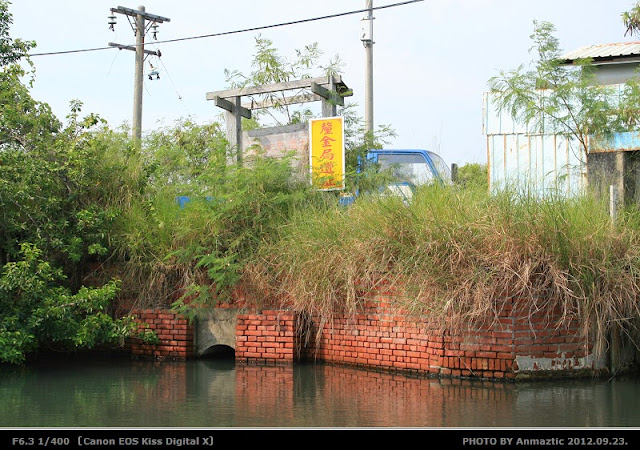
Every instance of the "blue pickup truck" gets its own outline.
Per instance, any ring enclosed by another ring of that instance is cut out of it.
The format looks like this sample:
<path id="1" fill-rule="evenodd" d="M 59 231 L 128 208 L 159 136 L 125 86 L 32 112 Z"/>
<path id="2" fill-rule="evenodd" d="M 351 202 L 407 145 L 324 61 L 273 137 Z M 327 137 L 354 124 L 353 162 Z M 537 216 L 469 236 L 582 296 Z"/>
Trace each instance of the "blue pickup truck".
<path id="1" fill-rule="evenodd" d="M 365 164 L 376 164 L 381 171 L 389 170 L 393 181 L 380 188 L 383 194 L 394 194 L 402 196 L 406 199 L 410 199 L 417 186 L 434 183 L 449 185 L 452 181 L 450 168 L 439 155 L 431 151 L 423 149 L 372 149 L 367 152 Z M 347 205 L 353 202 L 359 193 L 354 194 L 343 194 L 339 202 L 343 205 Z"/>

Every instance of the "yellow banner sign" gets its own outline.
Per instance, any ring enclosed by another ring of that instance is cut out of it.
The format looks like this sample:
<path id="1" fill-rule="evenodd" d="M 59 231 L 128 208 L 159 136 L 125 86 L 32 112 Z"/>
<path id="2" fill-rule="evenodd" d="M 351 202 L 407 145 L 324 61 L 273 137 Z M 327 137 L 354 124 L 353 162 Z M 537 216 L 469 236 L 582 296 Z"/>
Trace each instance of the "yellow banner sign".
<path id="1" fill-rule="evenodd" d="M 344 134 L 343 117 L 331 117 L 329 118 L 314 119 L 310 121 L 310 152 L 311 184 L 321 190 L 329 190 L 344 189 L 345 159 Z"/>

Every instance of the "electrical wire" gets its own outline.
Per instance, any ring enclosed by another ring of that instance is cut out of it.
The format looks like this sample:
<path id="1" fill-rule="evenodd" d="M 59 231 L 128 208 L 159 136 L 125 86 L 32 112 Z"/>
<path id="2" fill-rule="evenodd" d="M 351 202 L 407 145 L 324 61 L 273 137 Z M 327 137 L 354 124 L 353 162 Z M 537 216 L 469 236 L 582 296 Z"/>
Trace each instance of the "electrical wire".
<path id="1" fill-rule="evenodd" d="M 423 0 L 407 0 L 407 1 L 386 5 L 327 15 L 275 24 L 242 29 L 203 35 L 179 38 L 161 41 L 157 41 L 156 44 L 167 43 L 172 43 L 184 41 L 223 36 L 248 32 L 257 31 L 273 28 L 293 25 L 334 18 L 365 12 L 372 10 L 380 10 L 425 1 Z M 62 51 L 28 54 L 29 57 L 58 55 L 85 52 L 99 51 L 118 48 L 111 46 L 101 47 L 83 49 Z"/>
<path id="2" fill-rule="evenodd" d="M 164 69 L 171 83 L 178 98 L 181 103 L 185 106 L 183 100 L 182 95 L 179 93 L 177 88 L 164 62 L 161 57 L 156 57 L 156 61 L 160 63 L 160 64 Z M 158 42 L 153 42 L 152 44 L 156 48 L 156 52 L 160 51 L 159 50 L 157 43 Z"/>
<path id="3" fill-rule="evenodd" d="M 107 46 L 109 47 L 101 47 L 82 49 L 62 51 L 51 52 L 43 53 L 38 53 L 28 54 L 25 56 L 32 57 L 42 56 L 59 55 L 86 52 L 100 51 L 103 50 L 113 49 L 116 47 Z"/>
<path id="4" fill-rule="evenodd" d="M 119 53 L 120 52 L 116 53 L 112 61 L 108 71 L 107 73 L 107 77 L 110 74 L 114 64 L 119 55 Z"/>
<path id="5" fill-rule="evenodd" d="M 162 58 L 158 58 L 158 60 L 164 69 L 172 85 L 179 100 L 182 102 L 182 96 L 178 91 L 177 87 L 176 87 L 170 74 L 169 73 L 167 68 L 162 60 Z"/>

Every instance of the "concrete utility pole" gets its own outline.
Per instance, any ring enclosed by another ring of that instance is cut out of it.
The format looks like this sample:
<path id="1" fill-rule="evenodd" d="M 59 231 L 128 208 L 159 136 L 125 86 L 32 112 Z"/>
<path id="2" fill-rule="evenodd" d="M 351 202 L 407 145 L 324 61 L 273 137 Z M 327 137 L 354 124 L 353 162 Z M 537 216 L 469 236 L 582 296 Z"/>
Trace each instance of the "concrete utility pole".
<path id="1" fill-rule="evenodd" d="M 373 0 L 366 0 L 366 8 L 368 8 L 368 16 L 362 20 L 362 28 L 361 39 L 366 51 L 366 71 L 365 94 L 365 132 L 371 137 L 374 130 L 373 107 L 373 26 Z"/>
<path id="2" fill-rule="evenodd" d="M 143 86 L 144 64 L 144 48 L 145 26 L 145 16 L 144 18 L 145 7 L 141 5 L 139 8 L 140 14 L 136 14 L 135 19 L 135 34 L 136 38 L 134 85 L 133 124 L 132 122 L 134 139 L 137 143 L 141 141 L 142 123 L 142 104 Z"/>
<path id="3" fill-rule="evenodd" d="M 156 27 L 158 23 L 170 22 L 169 18 L 159 16 L 147 13 L 144 6 L 139 6 L 137 10 L 132 9 L 119 6 L 116 8 L 111 8 L 111 12 L 126 15 L 129 19 L 136 37 L 136 43 L 134 47 L 111 43 L 109 45 L 121 49 L 125 49 L 135 51 L 134 95 L 132 133 L 132 137 L 136 143 L 140 143 L 142 134 L 142 107 L 144 66 L 145 55 L 161 56 L 159 51 L 149 51 L 144 48 L 147 29 L 146 21 L 149 21 L 149 28 Z M 111 21 L 110 24 L 112 28 L 115 23 L 114 16 L 110 16 Z"/>

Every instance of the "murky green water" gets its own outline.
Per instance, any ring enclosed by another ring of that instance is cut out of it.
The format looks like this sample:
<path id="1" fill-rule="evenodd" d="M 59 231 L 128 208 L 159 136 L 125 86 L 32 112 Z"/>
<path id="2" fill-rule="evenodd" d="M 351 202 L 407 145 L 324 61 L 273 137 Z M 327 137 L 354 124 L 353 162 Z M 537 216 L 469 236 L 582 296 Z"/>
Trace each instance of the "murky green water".
<path id="1" fill-rule="evenodd" d="M 373 372 L 352 368 L 306 364 L 289 367 L 269 367 L 236 365 L 233 361 L 207 360 L 157 363 L 117 359 L 97 361 L 71 361 L 33 365 L 23 369 L 0 369 L 0 427 L 640 427 L 640 379 L 595 380 L 521 383 L 504 383 L 416 378 L 395 374 Z"/>

